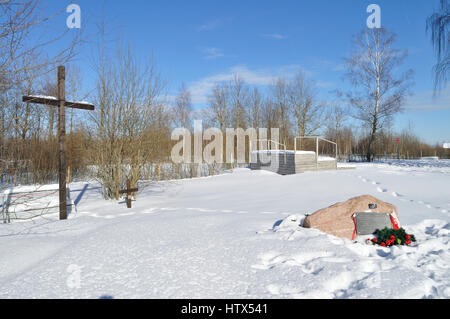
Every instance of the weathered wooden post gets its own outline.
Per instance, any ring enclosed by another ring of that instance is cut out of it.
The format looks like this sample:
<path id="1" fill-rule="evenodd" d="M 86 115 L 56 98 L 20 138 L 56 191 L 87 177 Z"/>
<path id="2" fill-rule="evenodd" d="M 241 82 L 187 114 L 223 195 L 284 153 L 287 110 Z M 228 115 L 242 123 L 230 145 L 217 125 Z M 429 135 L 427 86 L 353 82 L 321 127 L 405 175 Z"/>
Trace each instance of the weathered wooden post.
<path id="1" fill-rule="evenodd" d="M 58 86 L 57 97 L 26 96 L 23 96 L 22 101 L 26 103 L 33 103 L 59 107 L 58 118 L 58 139 L 59 149 L 58 153 L 59 161 L 59 171 L 58 175 L 59 183 L 59 200 L 60 220 L 64 220 L 67 219 L 67 204 L 66 173 L 67 175 L 66 166 L 66 154 L 65 135 L 66 131 L 65 126 L 65 108 L 67 107 L 86 110 L 94 110 L 94 106 L 90 104 L 86 103 L 69 102 L 65 100 L 65 66 L 58 66 L 57 76 Z"/>
<path id="2" fill-rule="evenodd" d="M 66 169 L 66 162 L 65 127 L 65 66 L 58 66 L 58 95 L 57 97 L 59 102 L 58 123 L 58 132 L 59 154 L 59 200 L 60 216 L 60 220 L 64 220 L 67 219 L 67 206 Z"/>

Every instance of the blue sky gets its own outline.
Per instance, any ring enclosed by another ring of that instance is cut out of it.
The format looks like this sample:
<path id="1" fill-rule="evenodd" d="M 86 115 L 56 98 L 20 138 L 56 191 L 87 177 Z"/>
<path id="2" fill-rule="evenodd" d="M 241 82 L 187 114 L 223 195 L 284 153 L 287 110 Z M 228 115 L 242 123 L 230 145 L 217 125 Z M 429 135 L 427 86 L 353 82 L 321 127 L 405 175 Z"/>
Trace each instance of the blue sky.
<path id="1" fill-rule="evenodd" d="M 157 1 L 132 0 L 126 1 L 103 1 L 81 0 L 72 2 L 80 5 L 82 12 L 82 29 L 91 39 L 95 39 L 95 22 L 104 14 L 107 28 L 111 38 L 125 38 L 131 41 L 140 57 L 154 56 L 159 70 L 168 83 L 168 94 L 173 96 L 184 82 L 190 90 L 196 107 L 203 107 L 210 88 L 214 81 L 228 79 L 235 73 L 240 74 L 249 84 L 263 86 L 269 84 L 278 76 L 290 77 L 301 69 L 317 82 L 322 99 L 332 98 L 331 90 L 348 88 L 343 78 L 342 58 L 350 54 L 352 36 L 366 27 L 367 6 L 373 2 L 381 7 L 382 26 L 398 34 L 397 49 L 409 49 L 409 56 L 403 67 L 415 70 L 415 85 L 410 89 L 414 94 L 405 105 L 406 111 L 395 118 L 395 129 L 400 130 L 409 126 L 427 142 L 432 143 L 450 141 L 450 87 L 444 88 L 438 98 L 433 98 L 433 81 L 432 68 L 435 62 L 435 56 L 425 28 L 426 19 L 438 6 L 439 0 L 381 0 L 375 1 L 353 0 L 265 1 L 261 0 Z M 94 80 L 89 61 L 92 49 L 87 43 L 82 49 L 77 63 L 82 69 L 86 79 L 85 88 L 91 86 Z M 47 0 L 48 5 L 56 9 L 63 8 L 70 2 L 57 0 Z"/>

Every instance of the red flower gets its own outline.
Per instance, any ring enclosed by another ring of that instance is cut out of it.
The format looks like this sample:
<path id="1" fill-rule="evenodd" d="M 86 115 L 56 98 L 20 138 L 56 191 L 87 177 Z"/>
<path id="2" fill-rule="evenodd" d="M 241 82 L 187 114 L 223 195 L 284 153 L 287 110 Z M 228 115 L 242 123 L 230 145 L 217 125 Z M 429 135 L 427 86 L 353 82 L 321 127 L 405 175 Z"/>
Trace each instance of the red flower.
<path id="1" fill-rule="evenodd" d="M 395 240 L 396 237 L 393 235 L 390 237 L 391 240 Z"/>
<path id="2" fill-rule="evenodd" d="M 410 235 L 406 235 L 405 237 L 407 240 L 411 239 L 411 236 Z"/>
<path id="3" fill-rule="evenodd" d="M 385 247 L 386 247 L 386 245 L 383 241 L 380 245 L 380 246 Z"/>
<path id="4" fill-rule="evenodd" d="M 405 240 L 405 244 L 410 245 L 411 243 L 410 239 L 409 241 L 408 239 L 406 242 Z"/>
<path id="5" fill-rule="evenodd" d="M 372 242 L 377 243 L 378 242 L 377 238 L 373 238 L 372 241 Z"/>

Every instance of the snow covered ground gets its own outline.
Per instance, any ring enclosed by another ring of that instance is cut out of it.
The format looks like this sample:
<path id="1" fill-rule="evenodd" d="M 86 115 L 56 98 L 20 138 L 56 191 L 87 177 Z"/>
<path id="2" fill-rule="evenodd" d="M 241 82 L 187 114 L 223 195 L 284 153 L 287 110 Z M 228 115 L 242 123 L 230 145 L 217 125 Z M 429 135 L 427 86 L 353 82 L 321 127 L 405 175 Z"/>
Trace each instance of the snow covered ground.
<path id="1" fill-rule="evenodd" d="M 72 198 L 77 206 L 67 221 L 56 221 L 57 215 L 41 217 L 32 221 L 0 224 L 0 298 L 383 298 L 450 298 L 450 161 L 407 161 L 373 164 L 356 164 L 356 170 L 309 172 L 300 175 L 280 176 L 269 172 L 240 169 L 215 177 L 155 183 L 140 191 L 132 209 L 127 209 L 125 202 L 106 202 L 102 200 L 99 185 L 95 183 L 74 183 L 70 185 Z M 380 248 L 333 237 L 315 230 L 298 228 L 294 218 L 361 194 L 370 194 L 398 206 L 401 223 L 409 232 L 415 234 L 418 241 L 413 247 Z"/>

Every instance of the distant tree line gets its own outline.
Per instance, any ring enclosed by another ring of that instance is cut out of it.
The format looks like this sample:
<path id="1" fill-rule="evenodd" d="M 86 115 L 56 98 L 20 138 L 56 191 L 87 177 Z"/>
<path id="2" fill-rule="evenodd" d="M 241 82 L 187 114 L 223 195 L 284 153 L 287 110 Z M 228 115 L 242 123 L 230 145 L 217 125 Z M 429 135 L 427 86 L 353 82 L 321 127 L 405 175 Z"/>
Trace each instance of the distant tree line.
<path id="1" fill-rule="evenodd" d="M 69 110 L 66 118 L 68 174 L 71 180 L 79 178 L 95 178 L 102 184 L 104 197 L 108 199 L 118 199 L 120 190 L 129 178 L 134 186 L 139 180 L 156 180 L 200 176 L 202 167 L 171 164 L 170 152 L 176 141 L 171 141 L 171 131 L 178 126 L 192 129 L 193 120 L 202 119 L 205 127 L 217 127 L 223 131 L 227 128 L 279 128 L 280 143 L 292 150 L 296 136 L 320 135 L 339 144 L 338 154 L 342 160 L 353 154 L 362 154 L 366 160 L 373 160 L 377 155 L 396 154 L 411 158 L 430 156 L 448 157 L 449 153 L 438 145 L 426 145 L 411 129 L 396 133 L 391 126 L 394 116 L 402 110 L 412 79 L 412 71 L 396 72 L 406 57 L 406 51 L 394 49 L 395 35 L 383 29 L 365 30 L 354 37 L 354 51 L 346 60 L 346 76 L 353 89 L 347 92 L 336 91 L 336 100 L 322 101 L 319 86 L 301 70 L 293 77 L 279 78 L 266 88 L 251 86 L 238 73 L 230 80 L 215 83 L 209 95 L 207 105 L 202 109 L 193 109 L 191 93 L 186 85 L 182 85 L 176 97 L 168 98 L 167 85 L 159 72 L 153 59 L 142 60 L 138 58 L 136 50 L 125 42 L 113 43 L 106 41 L 106 32 L 103 24 L 99 23 L 95 58 L 93 64 L 96 76 L 95 85 L 86 95 L 82 93 L 83 74 L 73 61 L 81 38 L 81 34 L 60 35 L 70 39 L 62 50 L 53 56 L 48 56 L 44 49 L 47 44 L 60 39 L 58 35 L 46 43 L 34 43 L 34 35 L 49 19 L 38 19 L 43 13 L 38 1 L 17 2 L 0 1 L 0 144 L 0 171 L 2 185 L 56 182 L 58 169 L 57 108 L 21 102 L 22 95 L 37 95 L 56 96 L 55 68 L 59 63 L 68 65 L 67 73 L 66 96 L 68 100 L 79 101 L 87 99 L 95 105 L 95 111 L 86 113 Z M 211 165 L 207 170 L 209 175 L 217 172 L 217 167 Z M 326 146 L 321 146 L 321 152 L 332 153 Z M 308 148 L 313 146 L 304 143 L 301 147 Z"/>

